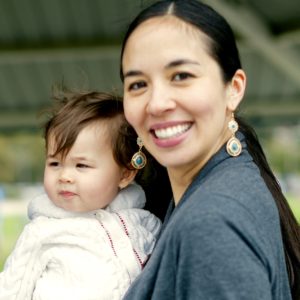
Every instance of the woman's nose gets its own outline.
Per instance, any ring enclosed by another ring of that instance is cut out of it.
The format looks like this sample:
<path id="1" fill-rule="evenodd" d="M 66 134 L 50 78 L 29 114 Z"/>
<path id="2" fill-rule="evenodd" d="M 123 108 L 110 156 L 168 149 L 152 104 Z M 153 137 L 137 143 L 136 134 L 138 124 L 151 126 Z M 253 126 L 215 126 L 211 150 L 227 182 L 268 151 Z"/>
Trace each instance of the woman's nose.
<path id="1" fill-rule="evenodd" d="M 176 107 L 176 103 L 174 99 L 170 90 L 166 87 L 160 84 L 152 87 L 151 93 L 148 101 L 146 110 L 148 114 L 159 116 L 167 112 L 172 110 Z"/>

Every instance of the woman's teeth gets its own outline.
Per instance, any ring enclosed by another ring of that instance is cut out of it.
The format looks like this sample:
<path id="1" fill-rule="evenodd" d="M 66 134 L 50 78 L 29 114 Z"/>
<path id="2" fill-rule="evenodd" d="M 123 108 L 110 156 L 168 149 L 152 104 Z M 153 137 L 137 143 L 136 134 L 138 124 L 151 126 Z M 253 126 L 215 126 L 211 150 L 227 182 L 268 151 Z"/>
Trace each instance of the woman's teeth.
<path id="1" fill-rule="evenodd" d="M 161 129 L 157 129 L 154 131 L 157 138 L 164 139 L 166 139 L 174 137 L 179 135 L 187 131 L 191 126 L 190 124 L 180 124 L 182 125 L 178 125 L 166 128 Z"/>

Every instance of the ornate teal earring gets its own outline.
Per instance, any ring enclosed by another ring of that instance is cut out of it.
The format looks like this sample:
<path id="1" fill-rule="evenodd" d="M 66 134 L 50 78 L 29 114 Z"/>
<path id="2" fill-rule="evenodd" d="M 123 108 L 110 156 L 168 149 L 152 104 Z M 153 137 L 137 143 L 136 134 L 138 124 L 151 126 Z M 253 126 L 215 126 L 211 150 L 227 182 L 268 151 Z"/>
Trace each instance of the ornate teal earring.
<path id="1" fill-rule="evenodd" d="M 232 119 L 229 121 L 228 126 L 228 127 L 232 134 L 232 136 L 228 141 L 226 147 L 227 153 L 231 156 L 235 157 L 239 155 L 240 154 L 242 150 L 242 146 L 240 142 L 236 137 L 235 134 L 237 131 L 239 127 L 237 122 L 236 122 L 234 118 L 234 114 L 232 112 Z"/>
<path id="2" fill-rule="evenodd" d="M 141 138 L 139 136 L 137 139 L 137 145 L 139 146 L 139 150 L 133 155 L 131 161 L 131 165 L 136 169 L 143 169 L 147 162 L 147 159 L 145 155 L 141 150 L 143 146 L 143 143 Z"/>

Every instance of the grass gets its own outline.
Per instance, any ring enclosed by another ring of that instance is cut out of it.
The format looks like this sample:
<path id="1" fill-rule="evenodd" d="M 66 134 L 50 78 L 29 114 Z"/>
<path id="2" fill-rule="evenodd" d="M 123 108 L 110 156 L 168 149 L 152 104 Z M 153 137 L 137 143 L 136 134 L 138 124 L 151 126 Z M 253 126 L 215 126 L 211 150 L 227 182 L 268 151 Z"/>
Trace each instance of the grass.
<path id="1" fill-rule="evenodd" d="M 300 224 L 300 200 L 295 199 L 291 197 L 289 199 L 289 204 L 299 224 Z"/>
<path id="2" fill-rule="evenodd" d="M 3 266 L 5 261 L 12 250 L 24 226 L 28 221 L 26 217 L 24 216 L 10 216 L 6 217 L 0 216 L 0 268 L 0 272 L 3 268 Z"/>

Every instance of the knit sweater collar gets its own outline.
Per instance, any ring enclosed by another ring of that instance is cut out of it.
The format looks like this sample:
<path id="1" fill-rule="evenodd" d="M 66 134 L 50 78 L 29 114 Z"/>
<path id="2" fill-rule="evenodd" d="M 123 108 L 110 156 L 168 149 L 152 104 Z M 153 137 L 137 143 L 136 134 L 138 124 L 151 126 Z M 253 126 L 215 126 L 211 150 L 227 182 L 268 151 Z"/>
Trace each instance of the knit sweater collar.
<path id="1" fill-rule="evenodd" d="M 59 207 L 55 206 L 46 194 L 42 194 L 33 199 L 29 204 L 28 209 L 28 215 L 29 219 L 33 219 L 39 216 L 44 216 L 56 218 L 60 219 L 70 217 L 90 217 L 94 216 L 98 211 L 104 210 L 102 209 L 89 212 L 80 213 L 76 212 L 67 211 Z M 127 187 L 121 190 L 116 197 L 105 210 L 109 212 L 115 212 L 123 209 L 138 208 L 143 208 L 145 204 L 146 200 L 144 191 L 138 184 L 132 183 Z"/>

